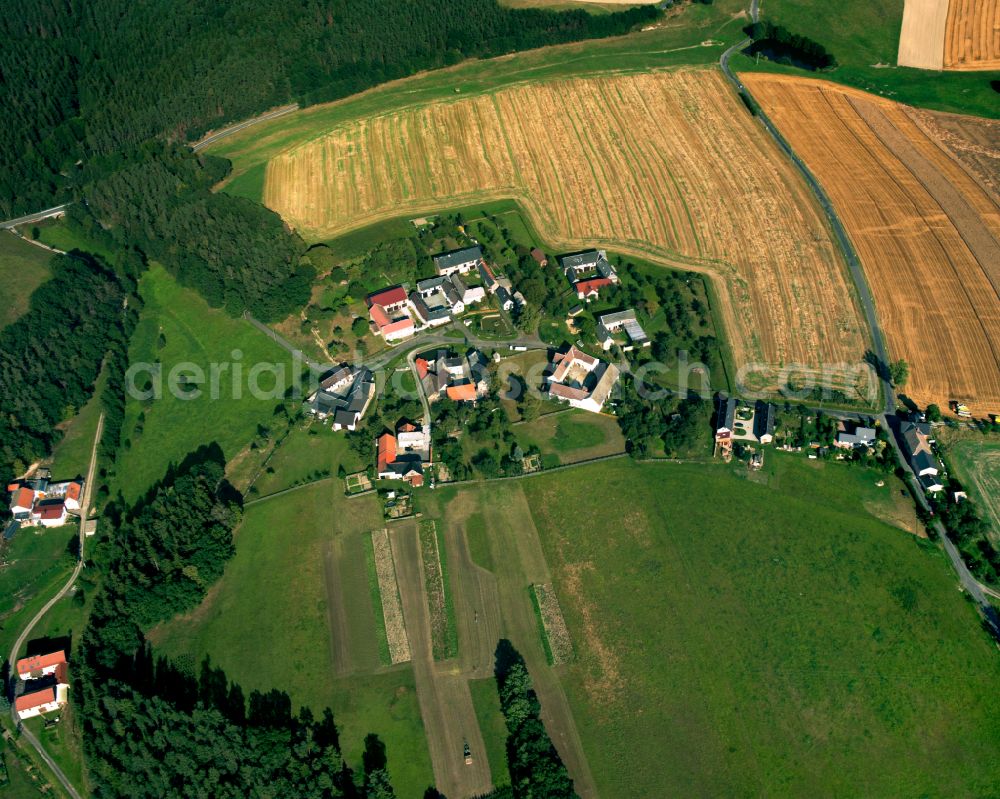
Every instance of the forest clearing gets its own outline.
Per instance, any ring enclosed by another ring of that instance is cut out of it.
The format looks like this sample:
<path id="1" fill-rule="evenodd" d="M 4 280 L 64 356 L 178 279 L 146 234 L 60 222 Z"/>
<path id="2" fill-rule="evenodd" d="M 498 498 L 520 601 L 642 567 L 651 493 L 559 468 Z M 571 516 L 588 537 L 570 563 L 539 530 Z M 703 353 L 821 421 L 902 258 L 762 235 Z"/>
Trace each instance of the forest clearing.
<path id="1" fill-rule="evenodd" d="M 778 127 L 826 189 L 851 238 L 866 271 L 892 359 L 904 358 L 910 365 L 910 379 L 902 390 L 920 405 L 960 400 L 979 413 L 1000 411 L 1000 208 L 975 180 L 913 121 L 904 106 L 822 81 L 760 74 L 741 76 Z"/>
<path id="2" fill-rule="evenodd" d="M 817 205 L 789 162 L 758 130 L 720 74 L 696 69 L 527 83 L 479 96 L 434 102 L 339 124 L 320 137 L 280 152 L 267 166 L 263 201 L 308 238 L 327 238 L 384 219 L 507 197 L 519 199 L 546 242 L 564 251 L 600 244 L 666 264 L 710 273 L 723 299 L 720 306 L 737 364 L 802 364 L 804 369 L 860 361 L 867 339 L 849 280 Z"/>

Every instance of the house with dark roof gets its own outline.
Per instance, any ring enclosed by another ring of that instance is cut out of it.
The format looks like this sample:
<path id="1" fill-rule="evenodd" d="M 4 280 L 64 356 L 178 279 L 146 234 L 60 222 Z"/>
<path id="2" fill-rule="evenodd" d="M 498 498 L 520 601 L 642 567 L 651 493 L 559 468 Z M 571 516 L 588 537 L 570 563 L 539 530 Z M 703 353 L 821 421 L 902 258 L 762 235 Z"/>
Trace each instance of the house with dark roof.
<path id="1" fill-rule="evenodd" d="M 905 421 L 900 424 L 900 433 L 904 448 L 907 453 L 910 466 L 924 490 L 930 493 L 935 493 L 943 490 L 944 486 L 939 477 L 938 463 L 931 446 L 934 442 L 931 427 L 928 423 Z"/>
<path id="2" fill-rule="evenodd" d="M 775 405 L 764 401 L 757 401 L 755 406 L 754 419 L 754 435 L 761 444 L 769 444 L 773 442 L 775 425 L 776 411 Z"/>
<path id="3" fill-rule="evenodd" d="M 737 399 L 730 397 L 726 397 L 720 394 L 716 400 L 716 430 L 715 437 L 717 442 L 731 441 L 732 436 L 735 429 L 735 416 L 737 404 Z"/>
<path id="4" fill-rule="evenodd" d="M 475 349 L 470 349 L 464 356 L 456 356 L 445 350 L 422 355 L 415 360 L 415 364 L 422 388 L 429 403 L 445 397 L 457 401 L 475 402 L 488 392 L 488 363 L 485 357 Z"/>
<path id="5" fill-rule="evenodd" d="M 419 426 L 403 420 L 397 427 L 396 433 L 384 432 L 377 438 L 377 474 L 380 479 L 401 479 L 415 487 L 422 486 L 424 481 L 423 465 L 430 461 L 431 450 L 430 431 L 426 426 Z"/>
<path id="6" fill-rule="evenodd" d="M 624 330 L 629 342 L 622 346 L 623 351 L 629 351 L 637 347 L 651 347 L 651 342 L 638 321 L 634 308 L 623 311 L 599 316 L 596 332 L 598 341 L 602 344 L 603 349 L 608 350 L 615 343 L 614 334 Z"/>
<path id="7" fill-rule="evenodd" d="M 511 311 L 515 306 L 515 301 L 512 295 L 508 289 L 502 285 L 498 285 L 496 289 L 495 293 L 499 306 L 506 311 Z"/>
<path id="8" fill-rule="evenodd" d="M 432 259 L 438 275 L 464 274 L 470 271 L 481 263 L 483 259 L 482 249 L 478 246 L 473 246 L 435 255 Z"/>
<path id="9" fill-rule="evenodd" d="M 366 412 L 375 394 L 375 381 L 373 373 L 365 367 L 341 366 L 320 383 L 320 388 L 307 399 L 306 408 L 321 420 L 332 419 L 332 426 L 335 431 L 346 430 L 354 431 Z"/>

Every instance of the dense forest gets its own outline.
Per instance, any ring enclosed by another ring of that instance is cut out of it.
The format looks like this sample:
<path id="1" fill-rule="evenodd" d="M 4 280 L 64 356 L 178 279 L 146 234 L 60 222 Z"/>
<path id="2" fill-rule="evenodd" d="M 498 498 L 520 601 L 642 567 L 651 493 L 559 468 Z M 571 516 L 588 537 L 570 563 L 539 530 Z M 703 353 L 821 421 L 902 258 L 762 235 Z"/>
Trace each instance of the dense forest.
<path id="1" fill-rule="evenodd" d="M 48 454 L 61 435 L 58 425 L 71 417 L 90 399 L 105 356 L 116 340 L 120 340 L 124 324 L 124 301 L 130 288 L 124 279 L 95 258 L 80 254 L 53 258 L 53 276 L 32 294 L 29 312 L 0 332 L 0 477 L 5 485 L 11 477 L 19 475 L 34 461 Z"/>
<path id="2" fill-rule="evenodd" d="M 831 69 L 837 66 L 837 60 L 823 45 L 811 39 L 794 33 L 767 20 L 753 23 L 744 29 L 753 41 L 747 51 L 750 56 L 759 54 L 776 63 L 787 64 L 814 71 Z"/>
<path id="3" fill-rule="evenodd" d="M 657 15 L 649 6 L 606 15 L 504 8 L 494 0 L 424 0 L 419 4 L 374 0 L 218 0 L 208 4 L 194 0 L 91 0 L 26 0 L 0 19 L 0 105 L 6 117 L 0 131 L 0 216 L 36 210 L 68 197 L 76 178 L 77 164 L 131 152 L 150 139 L 191 140 L 211 128 L 292 100 L 307 104 L 339 98 L 388 80 L 472 57 L 484 57 L 551 44 L 624 33 Z"/>

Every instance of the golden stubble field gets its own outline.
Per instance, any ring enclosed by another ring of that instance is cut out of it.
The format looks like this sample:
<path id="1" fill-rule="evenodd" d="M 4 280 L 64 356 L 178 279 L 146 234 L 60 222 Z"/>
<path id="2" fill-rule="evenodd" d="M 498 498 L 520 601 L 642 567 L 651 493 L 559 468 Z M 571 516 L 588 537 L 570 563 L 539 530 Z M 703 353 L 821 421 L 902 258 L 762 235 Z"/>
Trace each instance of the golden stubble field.
<path id="1" fill-rule="evenodd" d="M 1000 70 L 1000 0 L 950 0 L 945 30 L 943 59 L 945 69 L 964 70 Z"/>
<path id="2" fill-rule="evenodd" d="M 908 360 L 911 378 L 904 391 L 921 405 L 962 399 L 979 412 L 1000 412 L 1000 207 L 969 173 L 917 125 L 906 106 L 817 80 L 760 74 L 745 74 L 744 81 L 829 194 L 862 260 L 892 357 Z"/>
<path id="3" fill-rule="evenodd" d="M 799 363 L 814 370 L 825 364 L 858 364 L 868 340 L 846 272 L 815 202 L 788 162 L 761 132 L 716 71 L 692 69 L 636 75 L 618 75 L 529 83 L 487 94 L 427 104 L 350 122 L 280 154 L 267 165 L 264 201 L 309 238 L 325 238 L 383 219 L 504 197 L 520 199 L 546 242 L 562 250 L 599 245 L 712 275 L 720 298 L 721 312 L 736 364 L 765 363 L 772 369 L 760 382 L 774 381 L 775 368 Z"/>

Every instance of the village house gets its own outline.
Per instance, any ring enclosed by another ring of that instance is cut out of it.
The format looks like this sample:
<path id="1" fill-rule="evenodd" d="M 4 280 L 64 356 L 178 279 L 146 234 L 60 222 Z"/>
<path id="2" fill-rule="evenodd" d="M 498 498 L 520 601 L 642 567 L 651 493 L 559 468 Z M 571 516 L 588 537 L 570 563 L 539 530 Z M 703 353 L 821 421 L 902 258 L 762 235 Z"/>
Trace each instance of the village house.
<path id="1" fill-rule="evenodd" d="M 942 491 L 944 486 L 940 479 L 937 460 L 931 447 L 934 442 L 931 431 L 931 427 L 928 423 L 904 421 L 899 428 L 904 447 L 908 456 L 910 465 L 919 482 L 926 492 L 933 493 Z"/>
<path id="2" fill-rule="evenodd" d="M 531 257 L 542 267 L 546 267 L 548 263 L 548 260 L 543 251 L 536 247 L 531 250 L 530 253 Z"/>
<path id="3" fill-rule="evenodd" d="M 716 399 L 715 443 L 717 452 L 726 460 L 730 459 L 732 452 L 733 438 L 735 430 L 735 419 L 737 404 L 737 399 L 719 394 Z"/>
<path id="4" fill-rule="evenodd" d="M 67 523 L 80 510 L 83 494 L 83 480 L 51 482 L 47 473 L 43 470 L 34 478 L 9 484 L 7 490 L 11 496 L 9 506 L 14 522 L 24 526 L 58 527 Z"/>
<path id="5" fill-rule="evenodd" d="M 383 337 L 387 342 L 399 340 L 412 335 L 415 331 L 415 324 L 409 312 L 409 299 L 405 285 L 401 285 L 372 294 L 367 299 L 371 320 L 375 328 L 375 332 Z"/>
<path id="6" fill-rule="evenodd" d="M 354 431 L 366 412 L 375 394 L 375 385 L 374 376 L 370 370 L 364 367 L 353 367 L 342 365 L 321 381 L 317 390 L 306 400 L 308 410 L 321 420 L 332 419 L 332 426 L 335 431 L 344 430 Z"/>
<path id="7" fill-rule="evenodd" d="M 855 426 L 853 432 L 848 432 L 845 425 L 842 422 L 839 426 L 839 431 L 833 445 L 838 448 L 850 450 L 860 448 L 873 447 L 877 438 L 877 431 L 873 428 L 859 425 Z"/>
<path id="8" fill-rule="evenodd" d="M 69 686 L 67 677 L 68 665 L 64 650 L 51 653 L 30 656 L 18 660 L 15 667 L 21 681 L 26 683 L 24 693 L 15 698 L 15 709 L 20 720 L 59 710 L 67 704 Z"/>
<path id="9" fill-rule="evenodd" d="M 424 484 L 424 464 L 429 463 L 431 458 L 431 449 L 430 430 L 425 426 L 419 427 L 411 422 L 403 421 L 398 425 L 396 433 L 384 432 L 377 438 L 377 474 L 380 479 L 401 479 L 416 488 Z"/>
<path id="10" fill-rule="evenodd" d="M 599 318 L 596 330 L 597 338 L 606 352 L 615 343 L 614 334 L 624 329 L 629 342 L 622 347 L 623 351 L 629 351 L 637 347 L 651 347 L 651 342 L 638 321 L 634 309 L 630 309 L 620 312 L 602 315 Z"/>
<path id="11" fill-rule="evenodd" d="M 24 681 L 37 679 L 54 674 L 59 666 L 65 666 L 67 662 L 64 650 L 60 650 L 52 653 L 34 655 L 19 659 L 16 664 L 16 670 L 20 679 Z"/>
<path id="12" fill-rule="evenodd" d="M 754 421 L 754 437 L 762 444 L 769 444 L 773 442 L 775 425 L 776 412 L 776 408 L 773 404 L 758 400 L 755 406 Z"/>
<path id="13" fill-rule="evenodd" d="M 606 363 L 583 352 L 575 347 L 571 347 L 567 352 L 555 354 L 551 365 L 552 372 L 547 378 L 548 391 L 551 398 L 559 401 L 566 402 L 571 406 L 592 412 L 600 412 L 611 393 L 619 376 L 619 370 L 614 364 Z"/>
<path id="14" fill-rule="evenodd" d="M 451 400 L 474 402 L 486 394 L 488 390 L 487 373 L 487 359 L 475 349 L 471 349 L 463 356 L 455 356 L 445 351 L 440 351 L 436 354 L 425 355 L 415 358 L 415 366 L 424 392 L 429 402 L 433 402 L 445 396 Z"/>
<path id="15" fill-rule="evenodd" d="M 589 250 L 560 257 L 560 265 L 567 278 L 573 285 L 579 299 L 588 302 L 599 295 L 600 290 L 619 281 L 617 273 L 607 258 L 606 252 L 602 250 Z"/>
<path id="16" fill-rule="evenodd" d="M 439 254 L 433 257 L 433 262 L 438 275 L 443 276 L 467 273 L 483 262 L 483 254 L 479 245 Z"/>

